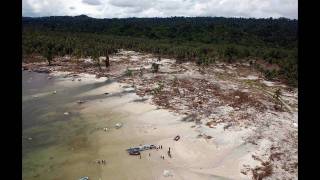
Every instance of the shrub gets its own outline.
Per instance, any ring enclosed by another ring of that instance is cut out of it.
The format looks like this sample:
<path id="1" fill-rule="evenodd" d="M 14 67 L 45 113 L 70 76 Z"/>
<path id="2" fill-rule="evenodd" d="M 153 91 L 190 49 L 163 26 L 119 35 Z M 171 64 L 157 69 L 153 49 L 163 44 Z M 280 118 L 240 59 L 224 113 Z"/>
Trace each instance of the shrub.
<path id="1" fill-rule="evenodd" d="M 269 71 L 271 70 L 265 70 L 264 73 L 266 79 L 268 80 L 272 80 L 276 77 L 278 76 L 278 72 L 275 70 Z"/>
<path id="2" fill-rule="evenodd" d="M 235 62 L 233 61 L 239 56 L 239 52 L 238 49 L 237 49 L 233 46 L 229 46 L 225 49 L 224 54 L 224 56 L 227 60 L 229 63 Z"/>
<path id="3" fill-rule="evenodd" d="M 152 63 L 152 67 L 151 68 L 153 73 L 157 73 L 159 70 L 159 64 L 155 63 Z"/>
<path id="4" fill-rule="evenodd" d="M 125 72 L 125 75 L 128 76 L 133 76 L 133 71 L 128 68 L 127 68 Z"/>
<path id="5" fill-rule="evenodd" d="M 153 94 L 158 94 L 160 91 L 161 93 L 161 91 L 164 87 L 164 86 L 163 82 L 159 82 L 157 86 L 157 87 L 152 90 Z"/>

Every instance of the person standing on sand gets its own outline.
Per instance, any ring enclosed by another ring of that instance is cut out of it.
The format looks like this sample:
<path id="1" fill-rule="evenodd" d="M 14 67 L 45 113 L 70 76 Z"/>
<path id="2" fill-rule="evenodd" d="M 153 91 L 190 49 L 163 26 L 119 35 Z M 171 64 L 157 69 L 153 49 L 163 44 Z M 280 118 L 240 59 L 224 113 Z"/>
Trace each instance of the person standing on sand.
<path id="1" fill-rule="evenodd" d="M 139 159 L 141 159 L 141 153 L 139 156 Z"/>
<path id="2" fill-rule="evenodd" d="M 169 152 L 167 152 L 169 157 L 171 158 L 171 151 L 170 146 L 168 151 Z"/>
<path id="3" fill-rule="evenodd" d="M 150 154 L 149 152 L 149 156 L 150 158 Z"/>

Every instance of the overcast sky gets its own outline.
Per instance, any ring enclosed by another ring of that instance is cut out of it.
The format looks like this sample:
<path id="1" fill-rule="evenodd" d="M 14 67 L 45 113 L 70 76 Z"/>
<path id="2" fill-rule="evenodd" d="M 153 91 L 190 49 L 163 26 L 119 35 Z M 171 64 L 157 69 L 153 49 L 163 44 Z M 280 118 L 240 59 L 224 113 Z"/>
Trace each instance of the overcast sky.
<path id="1" fill-rule="evenodd" d="M 298 0 L 22 0 L 22 15 L 31 17 L 48 16 L 55 16 L 68 15 L 72 16 L 84 14 L 96 18 L 113 18 L 136 17 L 160 17 L 183 16 L 207 16 L 240 17 L 250 17 L 261 18 L 274 17 L 272 18 L 284 17 L 292 19 L 298 19 Z"/>

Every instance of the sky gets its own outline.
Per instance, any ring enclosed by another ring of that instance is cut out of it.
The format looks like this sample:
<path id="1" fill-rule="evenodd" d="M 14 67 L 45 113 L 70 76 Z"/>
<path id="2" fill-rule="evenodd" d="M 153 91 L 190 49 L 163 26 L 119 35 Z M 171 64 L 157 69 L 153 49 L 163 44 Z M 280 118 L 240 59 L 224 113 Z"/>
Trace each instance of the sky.
<path id="1" fill-rule="evenodd" d="M 203 16 L 233 17 L 258 18 L 275 18 L 284 17 L 292 19 L 298 19 L 298 0 L 22 0 L 22 16 L 27 17 L 56 16 L 75 16 L 84 14 L 85 15 L 96 18 L 115 18 L 138 17 L 161 17 L 184 16 L 188 17 Z"/>

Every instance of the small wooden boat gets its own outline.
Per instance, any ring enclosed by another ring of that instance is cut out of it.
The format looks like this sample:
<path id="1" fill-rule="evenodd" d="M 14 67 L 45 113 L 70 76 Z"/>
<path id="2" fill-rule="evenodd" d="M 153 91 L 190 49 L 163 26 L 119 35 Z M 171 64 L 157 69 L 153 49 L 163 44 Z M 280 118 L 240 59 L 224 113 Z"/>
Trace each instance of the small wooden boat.
<path id="1" fill-rule="evenodd" d="M 173 139 L 176 141 L 178 141 L 180 138 L 180 136 L 178 135 Z"/>

